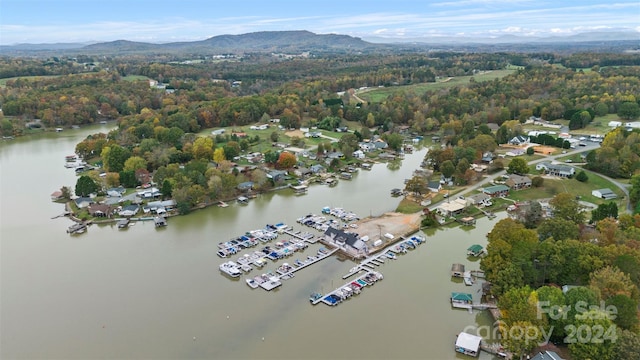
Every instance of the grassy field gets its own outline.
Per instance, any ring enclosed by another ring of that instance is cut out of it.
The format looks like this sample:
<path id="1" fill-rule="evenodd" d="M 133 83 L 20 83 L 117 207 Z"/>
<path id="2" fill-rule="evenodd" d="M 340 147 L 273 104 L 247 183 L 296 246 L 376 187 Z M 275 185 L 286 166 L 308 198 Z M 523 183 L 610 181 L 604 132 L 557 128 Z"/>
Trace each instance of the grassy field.
<path id="1" fill-rule="evenodd" d="M 360 92 L 357 95 L 361 98 L 369 102 L 380 102 L 386 99 L 391 95 L 400 91 L 409 92 L 417 94 L 422 94 L 428 91 L 436 90 L 446 88 L 451 88 L 456 86 L 468 84 L 472 77 L 477 82 L 489 81 L 509 75 L 515 72 L 517 70 L 494 70 L 469 76 L 455 77 L 440 79 L 433 83 L 423 83 L 411 85 L 390 87 L 388 88 L 373 88 L 366 91 Z"/>
<path id="2" fill-rule="evenodd" d="M 589 178 L 587 182 L 581 182 L 574 179 L 544 179 L 543 187 L 539 188 L 533 188 L 510 192 L 509 198 L 518 201 L 526 201 L 547 198 L 551 198 L 557 194 L 564 192 L 568 192 L 573 195 L 580 196 L 581 200 L 596 204 L 601 204 L 609 201 L 594 197 L 591 193 L 592 190 L 608 188 L 618 195 L 617 204 L 620 209 L 624 209 L 626 205 L 622 191 L 612 183 L 594 173 L 586 171 Z"/>
<path id="3" fill-rule="evenodd" d="M 138 75 L 129 75 L 121 78 L 122 80 L 127 81 L 135 81 L 144 80 L 148 80 L 150 79 L 146 76 Z"/>
<path id="4" fill-rule="evenodd" d="M 7 82 L 11 80 L 22 79 L 35 80 L 39 79 L 52 78 L 57 77 L 62 75 L 49 75 L 47 76 L 22 76 L 18 77 L 4 78 L 0 79 L 0 87 L 5 87 Z"/>

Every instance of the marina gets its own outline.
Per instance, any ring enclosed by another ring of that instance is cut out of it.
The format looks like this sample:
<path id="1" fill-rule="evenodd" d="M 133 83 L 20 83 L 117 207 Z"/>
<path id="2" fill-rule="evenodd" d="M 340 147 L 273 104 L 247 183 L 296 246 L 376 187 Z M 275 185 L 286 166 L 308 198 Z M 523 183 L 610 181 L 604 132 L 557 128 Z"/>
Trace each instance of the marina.
<path id="1" fill-rule="evenodd" d="M 364 287 L 372 285 L 378 281 L 383 279 L 383 275 L 379 272 L 375 271 L 370 271 L 352 281 L 344 284 L 340 287 L 320 297 L 316 296 L 311 297 L 316 299 L 311 301 L 312 305 L 322 302 L 330 306 L 335 306 L 354 295 L 360 294 Z"/>

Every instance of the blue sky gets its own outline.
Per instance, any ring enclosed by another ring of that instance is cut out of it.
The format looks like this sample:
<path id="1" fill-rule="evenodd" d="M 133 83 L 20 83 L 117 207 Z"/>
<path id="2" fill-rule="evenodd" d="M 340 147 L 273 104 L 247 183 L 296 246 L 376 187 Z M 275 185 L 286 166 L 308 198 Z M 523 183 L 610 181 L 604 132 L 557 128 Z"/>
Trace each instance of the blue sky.
<path id="1" fill-rule="evenodd" d="M 515 0 L 509 1 L 487 0 L 436 1 L 414 0 L 325 0 L 317 1 L 299 0 L 291 1 L 269 0 L 107 0 L 103 1 L 71 0 L 0 0 L 0 44 L 107 41 L 122 39 L 135 41 L 158 42 L 202 40 L 215 35 L 282 30 L 308 30 L 319 34 L 334 33 L 351 35 L 378 42 L 382 38 L 394 41 L 411 40 L 426 40 L 434 36 L 468 36 L 479 37 L 509 35 L 528 36 L 570 35 L 587 31 L 632 30 L 640 33 L 640 0 L 607 0 L 603 1 L 583 0 Z"/>

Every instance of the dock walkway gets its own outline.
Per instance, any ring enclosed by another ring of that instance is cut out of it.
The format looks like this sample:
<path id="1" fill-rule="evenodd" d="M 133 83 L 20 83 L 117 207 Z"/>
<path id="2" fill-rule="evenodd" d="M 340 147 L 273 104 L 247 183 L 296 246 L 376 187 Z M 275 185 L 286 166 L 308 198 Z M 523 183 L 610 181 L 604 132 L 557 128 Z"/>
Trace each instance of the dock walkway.
<path id="1" fill-rule="evenodd" d="M 279 279 L 288 279 L 292 277 L 294 273 L 307 267 L 327 258 L 332 255 L 339 250 L 338 248 L 334 248 L 325 254 L 320 256 L 318 256 L 313 260 L 306 262 L 302 265 L 295 267 L 291 270 L 287 272 L 283 273 L 279 275 Z"/>

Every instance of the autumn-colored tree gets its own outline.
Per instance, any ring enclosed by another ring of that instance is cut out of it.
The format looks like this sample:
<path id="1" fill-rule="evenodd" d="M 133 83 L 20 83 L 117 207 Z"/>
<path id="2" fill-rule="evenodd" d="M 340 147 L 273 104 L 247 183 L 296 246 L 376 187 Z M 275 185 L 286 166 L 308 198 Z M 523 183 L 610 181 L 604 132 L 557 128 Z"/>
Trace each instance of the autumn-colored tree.
<path id="1" fill-rule="evenodd" d="M 296 156 L 290 152 L 284 151 L 280 153 L 279 157 L 276 163 L 276 167 L 280 169 L 289 169 L 293 167 L 297 162 Z"/>
<path id="2" fill-rule="evenodd" d="M 631 280 L 628 274 L 624 273 L 615 267 L 607 266 L 591 274 L 589 286 L 602 300 L 606 300 L 615 295 L 624 295 L 637 301 L 640 299 L 640 293 L 638 289 Z"/>
<path id="3" fill-rule="evenodd" d="M 134 172 L 140 169 L 146 169 L 147 165 L 147 161 L 144 159 L 138 156 L 132 156 L 125 161 L 123 170 L 128 171 L 134 171 Z"/>
<path id="4" fill-rule="evenodd" d="M 194 158 L 199 159 L 212 160 L 214 152 L 213 147 L 214 143 L 212 138 L 208 137 L 198 137 L 194 142 L 192 148 L 192 153 Z"/>
<path id="5" fill-rule="evenodd" d="M 213 153 L 213 160 L 214 162 L 219 164 L 224 161 L 226 160 L 225 154 L 224 152 L 224 148 L 220 147 L 219 147 L 215 149 Z"/>

